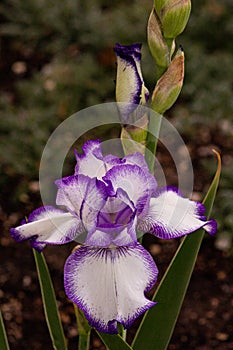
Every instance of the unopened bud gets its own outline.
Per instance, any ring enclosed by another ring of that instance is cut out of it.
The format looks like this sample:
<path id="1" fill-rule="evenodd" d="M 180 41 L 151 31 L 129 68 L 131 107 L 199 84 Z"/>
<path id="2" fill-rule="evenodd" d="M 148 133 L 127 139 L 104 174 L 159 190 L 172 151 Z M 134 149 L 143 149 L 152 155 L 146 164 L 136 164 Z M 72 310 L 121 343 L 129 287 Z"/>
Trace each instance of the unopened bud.
<path id="1" fill-rule="evenodd" d="M 191 9 L 191 1 L 189 0 L 167 0 L 164 5 L 164 6 L 160 8 L 158 15 L 160 19 L 162 24 L 163 32 L 165 38 L 174 38 L 176 37 L 183 32 L 189 18 L 190 13 Z"/>
<path id="2" fill-rule="evenodd" d="M 154 7 L 157 14 L 159 15 L 161 9 L 165 4 L 167 0 L 154 0 Z"/>
<path id="3" fill-rule="evenodd" d="M 155 8 L 153 8 L 148 21 L 148 26 L 147 30 L 148 38 L 148 44 L 152 55 L 156 62 L 158 66 L 167 68 L 169 63 L 169 55 L 170 57 L 169 49 L 165 40 L 163 36 L 161 27 L 161 23 L 154 9 Z"/>
<path id="4" fill-rule="evenodd" d="M 123 45 L 116 44 L 114 51 L 115 51 L 117 58 L 117 66 L 116 89 L 116 102 L 124 102 L 128 105 L 119 105 L 119 109 L 121 106 L 121 117 L 123 125 L 128 123 L 129 114 L 133 112 L 137 106 L 137 105 L 144 104 L 148 101 L 149 97 L 149 92 L 144 83 L 141 70 L 141 44 L 135 44 L 127 46 Z"/>
<path id="5" fill-rule="evenodd" d="M 182 49 L 180 48 L 175 56 L 171 62 L 168 68 L 159 80 L 158 80 L 152 95 L 152 106 L 151 104 L 152 109 L 161 114 L 162 114 L 172 106 L 176 100 L 181 90 L 183 84 L 184 72 L 184 54 Z"/>

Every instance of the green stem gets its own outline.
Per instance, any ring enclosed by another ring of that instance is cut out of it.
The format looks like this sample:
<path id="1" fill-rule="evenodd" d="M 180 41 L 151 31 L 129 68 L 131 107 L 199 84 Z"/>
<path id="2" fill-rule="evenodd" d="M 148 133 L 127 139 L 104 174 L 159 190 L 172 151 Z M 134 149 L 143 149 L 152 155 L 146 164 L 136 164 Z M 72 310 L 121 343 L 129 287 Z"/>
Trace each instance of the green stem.
<path id="1" fill-rule="evenodd" d="M 150 171 L 153 175 L 154 171 L 155 155 L 160 131 L 162 119 L 162 115 L 159 114 L 155 112 L 149 116 L 149 122 L 147 135 L 146 144 L 145 158 L 147 162 Z"/>
<path id="2" fill-rule="evenodd" d="M 76 305 L 77 304 L 73 304 L 78 327 L 79 338 L 78 349 L 79 350 L 89 350 L 90 342 L 91 327 L 89 325 L 83 313 Z"/>
<path id="3" fill-rule="evenodd" d="M 156 80 L 159 80 L 160 78 L 167 69 L 169 67 L 165 66 L 161 66 L 157 65 L 156 72 Z"/>

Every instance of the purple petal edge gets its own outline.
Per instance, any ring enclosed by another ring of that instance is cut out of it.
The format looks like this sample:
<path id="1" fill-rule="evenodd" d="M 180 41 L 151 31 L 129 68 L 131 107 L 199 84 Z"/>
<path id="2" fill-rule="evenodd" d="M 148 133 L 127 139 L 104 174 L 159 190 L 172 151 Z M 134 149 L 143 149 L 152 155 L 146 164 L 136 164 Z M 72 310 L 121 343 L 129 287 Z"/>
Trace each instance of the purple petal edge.
<path id="1" fill-rule="evenodd" d="M 128 61 L 128 58 L 133 56 L 133 57 L 139 61 L 141 60 L 141 48 L 142 44 L 138 43 L 130 45 L 121 45 L 117 43 L 116 44 L 114 50 L 115 53 L 121 58 L 127 61 Z"/>
<path id="2" fill-rule="evenodd" d="M 146 311 L 158 303 L 148 300 L 147 304 L 137 310 L 134 315 L 130 319 L 126 320 L 119 320 L 115 319 L 111 320 L 105 326 L 102 322 L 94 320 L 89 314 L 89 309 L 84 305 L 82 300 L 75 296 L 72 301 L 77 304 L 84 313 L 87 320 L 91 326 L 95 328 L 99 331 L 110 334 L 118 334 L 117 322 L 121 323 L 126 329 L 130 328 L 134 321 Z M 66 270 L 73 264 L 70 262 L 70 258 L 69 256 L 65 264 L 64 283 L 65 289 L 68 296 L 73 294 L 70 285 L 69 278 L 67 277 Z M 79 248 L 74 253 L 77 261 L 82 261 L 85 255 L 89 255 L 89 251 L 87 250 L 88 246 L 83 246 Z M 153 261 L 153 272 L 154 276 L 149 282 L 144 291 L 144 293 L 148 292 L 154 285 L 157 279 L 158 270 L 156 266 Z M 144 256 L 146 251 L 147 260 L 149 255 L 152 262 L 153 260 L 150 254 L 138 243 L 133 244 L 135 245 L 130 245 L 130 247 L 136 246 L 143 252 Z M 127 249 L 129 247 L 122 247 L 122 254 L 124 254 L 124 249 Z"/>
<path id="3" fill-rule="evenodd" d="M 156 190 L 155 195 L 154 193 L 153 197 L 157 197 L 164 193 L 164 192 L 168 192 L 171 191 L 176 193 L 179 197 L 184 198 L 185 198 L 181 191 L 177 188 L 173 186 L 167 186 Z M 200 218 L 200 220 L 206 220 L 206 216 L 204 215 L 206 210 L 205 205 L 200 202 L 190 199 L 189 199 L 190 201 L 195 202 L 195 203 L 197 207 L 197 214 Z"/>

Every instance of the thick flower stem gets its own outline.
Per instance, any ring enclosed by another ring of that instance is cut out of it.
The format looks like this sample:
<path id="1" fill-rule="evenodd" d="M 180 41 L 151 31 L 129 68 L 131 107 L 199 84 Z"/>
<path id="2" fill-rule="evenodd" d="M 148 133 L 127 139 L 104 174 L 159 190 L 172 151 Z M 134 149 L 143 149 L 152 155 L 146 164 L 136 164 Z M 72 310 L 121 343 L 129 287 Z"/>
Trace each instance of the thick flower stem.
<path id="1" fill-rule="evenodd" d="M 145 158 L 146 160 L 150 171 L 153 175 L 154 171 L 155 156 L 159 135 L 160 129 L 161 127 L 162 115 L 159 114 L 155 112 L 151 116 L 150 114 L 146 144 Z"/>
<path id="2" fill-rule="evenodd" d="M 167 67 L 163 66 L 164 67 L 160 66 L 157 65 L 156 74 L 156 80 L 159 80 L 162 75 L 164 74 L 167 69 Z"/>
<path id="3" fill-rule="evenodd" d="M 74 306 L 75 314 L 77 322 L 79 335 L 78 350 L 89 350 L 90 343 L 90 339 L 91 327 L 89 326 L 87 321 L 84 315 L 80 309 L 75 305 L 77 304 L 73 304 Z"/>

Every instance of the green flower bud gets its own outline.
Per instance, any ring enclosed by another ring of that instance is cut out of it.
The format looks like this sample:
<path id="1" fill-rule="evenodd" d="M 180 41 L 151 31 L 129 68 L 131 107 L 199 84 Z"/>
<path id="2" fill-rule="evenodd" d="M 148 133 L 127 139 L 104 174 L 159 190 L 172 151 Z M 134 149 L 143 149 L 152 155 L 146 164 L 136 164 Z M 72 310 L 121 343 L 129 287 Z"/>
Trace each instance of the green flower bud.
<path id="1" fill-rule="evenodd" d="M 167 68 L 169 64 L 169 60 L 170 54 L 169 49 L 165 40 L 163 36 L 161 27 L 161 23 L 156 13 L 153 8 L 148 21 L 147 33 L 148 35 L 148 44 L 152 55 L 155 60 L 157 65 L 161 67 Z"/>
<path id="2" fill-rule="evenodd" d="M 157 14 L 159 15 L 161 9 L 165 4 L 167 0 L 154 0 L 154 7 Z"/>
<path id="3" fill-rule="evenodd" d="M 165 38 L 174 38 L 176 37 L 183 32 L 189 18 L 190 13 L 191 9 L 191 1 L 189 0 L 167 0 L 164 5 L 160 10 L 158 14 L 162 24 L 163 32 Z"/>
<path id="4" fill-rule="evenodd" d="M 172 106 L 176 100 L 181 90 L 183 84 L 184 74 L 184 54 L 182 49 L 179 49 L 177 53 L 171 62 L 168 68 L 159 80 L 158 80 L 152 95 L 152 103 L 151 105 L 152 109 L 161 114 L 162 114 Z"/>

